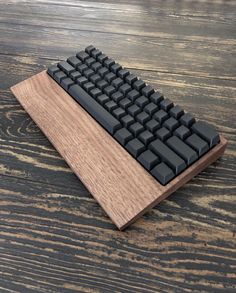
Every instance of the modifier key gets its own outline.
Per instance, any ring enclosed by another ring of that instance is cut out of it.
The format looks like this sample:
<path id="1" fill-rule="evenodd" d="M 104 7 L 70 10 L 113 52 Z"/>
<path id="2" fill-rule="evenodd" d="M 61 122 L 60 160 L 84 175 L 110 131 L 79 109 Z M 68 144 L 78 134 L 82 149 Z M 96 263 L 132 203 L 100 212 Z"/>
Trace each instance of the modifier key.
<path id="1" fill-rule="evenodd" d="M 207 142 L 202 139 L 196 134 L 194 133 L 185 140 L 185 142 L 197 151 L 199 156 L 203 155 L 205 153 L 209 150 L 209 146 Z"/>
<path id="2" fill-rule="evenodd" d="M 75 71 L 75 68 L 69 64 L 69 63 L 65 61 L 62 61 L 58 63 L 58 67 L 68 75 L 72 72 Z"/>
<path id="3" fill-rule="evenodd" d="M 186 168 L 186 165 L 183 159 L 181 158 L 174 152 L 161 141 L 162 140 L 157 139 L 150 143 L 149 148 L 160 157 L 161 157 L 163 161 L 167 163 L 175 172 L 177 174 L 178 174 Z"/>
<path id="4" fill-rule="evenodd" d="M 59 72 L 61 70 L 56 66 L 58 65 L 53 65 L 49 67 L 47 71 L 48 74 L 52 77 L 53 77 L 55 73 Z"/>
<path id="5" fill-rule="evenodd" d="M 70 86 L 69 92 L 74 99 L 95 119 L 106 129 L 109 133 L 114 134 L 116 130 L 117 130 L 122 127 L 121 123 L 115 118 L 105 109 L 97 102 L 85 91 L 77 84 Z"/>
<path id="6" fill-rule="evenodd" d="M 148 170 L 152 169 L 159 161 L 159 159 L 152 151 L 148 150 L 145 151 L 137 158 L 140 163 Z"/>
<path id="7" fill-rule="evenodd" d="M 173 136 L 166 141 L 166 142 L 169 147 L 173 150 L 186 161 L 187 165 L 189 165 L 193 163 L 198 157 L 197 153 L 190 147 L 177 137 L 175 136 Z"/>
<path id="8" fill-rule="evenodd" d="M 220 140 L 219 134 L 216 132 L 214 128 L 207 124 L 201 121 L 199 121 L 192 125 L 192 128 L 193 132 L 194 132 L 204 139 L 209 143 L 210 147 L 215 146 Z"/>
<path id="9" fill-rule="evenodd" d="M 159 164 L 151 170 L 151 174 L 162 184 L 164 185 L 168 183 L 171 179 L 173 179 L 175 175 L 174 174 L 172 170 L 164 163 L 163 162 Z"/>

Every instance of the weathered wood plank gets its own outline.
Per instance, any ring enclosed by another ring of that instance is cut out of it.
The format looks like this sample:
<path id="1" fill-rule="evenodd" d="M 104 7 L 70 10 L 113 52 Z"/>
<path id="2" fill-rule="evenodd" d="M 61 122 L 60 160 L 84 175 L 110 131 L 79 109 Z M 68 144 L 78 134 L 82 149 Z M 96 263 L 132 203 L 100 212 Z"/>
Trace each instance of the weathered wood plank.
<path id="1" fill-rule="evenodd" d="M 55 2 L 31 2 L 25 1 L 20 5 L 16 5 L 15 1 L 0 2 L 0 8 L 3 13 L 0 17 L 0 22 L 12 24 L 31 25 L 42 27 L 65 28 L 69 30 L 92 31 L 130 35 L 168 38 L 173 39 L 185 39 L 191 41 L 200 41 L 229 44 L 235 43 L 234 39 L 235 31 L 234 25 L 235 21 L 235 15 L 231 5 L 215 5 L 206 10 L 207 4 L 203 2 L 195 3 L 195 10 L 192 9 L 191 1 L 181 1 L 181 6 L 171 6 L 169 1 L 162 2 L 161 5 L 156 1 L 151 1 L 152 11 L 148 6 L 142 5 L 142 2 L 138 3 L 131 3 L 123 5 L 120 3 L 88 2 L 89 1 L 76 3 L 67 2 L 67 6 Z M 21 18 L 17 17 L 20 13 Z"/>
<path id="2" fill-rule="evenodd" d="M 235 57 L 234 59 L 235 44 L 218 44 L 213 47 L 212 42 L 198 41 L 200 42 L 193 42 L 186 40 L 182 40 L 148 37 L 123 35 L 111 33 L 94 32 L 90 31 L 69 30 L 61 28 L 52 28 L 28 26 L 20 25 L 2 23 L 0 27 L 1 40 L 0 47 L 0 51 L 5 54 L 16 54 L 26 56 L 34 56 L 51 59 L 64 59 L 84 47 L 92 43 L 125 66 L 125 67 L 163 72 L 206 77 L 221 78 L 235 80 Z M 40 30 L 40 40 L 35 32 L 36 28 Z M 103 45 L 106 40 L 106 46 Z"/>
<path id="3" fill-rule="evenodd" d="M 167 201 L 163 202 L 160 210 L 155 209 L 143 219 L 139 221 L 130 229 L 122 233 L 115 231 L 109 221 L 103 216 L 101 211 L 93 201 L 82 198 L 74 191 L 59 187 L 43 186 L 43 191 L 41 184 L 19 180 L 1 177 L 0 184 L 2 199 L 0 203 L 1 227 L 0 232 L 1 242 L 0 257 L 3 270 L 2 277 L 7 284 L 12 284 L 17 291 L 32 292 L 51 290 L 53 292 L 87 292 L 91 291 L 104 292 L 160 292 L 164 291 L 185 292 L 189 290 L 223 292 L 230 292 L 233 288 L 235 273 L 235 253 L 234 249 L 235 239 L 233 233 L 226 229 L 218 227 L 213 229 L 207 225 L 202 225 L 192 219 L 187 212 L 182 216 L 178 216 L 166 214 L 167 208 L 178 209 L 178 205 Z M 17 270 L 22 271 L 16 278 Z"/>

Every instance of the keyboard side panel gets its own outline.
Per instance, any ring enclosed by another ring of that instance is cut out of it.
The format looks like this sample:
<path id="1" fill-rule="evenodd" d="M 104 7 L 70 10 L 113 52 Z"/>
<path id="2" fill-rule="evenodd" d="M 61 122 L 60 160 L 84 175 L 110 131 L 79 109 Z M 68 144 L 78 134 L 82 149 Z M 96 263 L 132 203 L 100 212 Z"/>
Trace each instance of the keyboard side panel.
<path id="1" fill-rule="evenodd" d="M 11 89 L 13 93 L 25 109 L 55 147 L 75 173 L 82 181 L 119 229 L 123 229 L 143 214 L 185 183 L 218 158 L 223 152 L 227 143 L 225 139 L 221 136 L 221 142 L 204 156 L 190 167 L 165 186 L 161 185 L 120 145 L 77 103 L 44 71 L 12 87 Z"/>

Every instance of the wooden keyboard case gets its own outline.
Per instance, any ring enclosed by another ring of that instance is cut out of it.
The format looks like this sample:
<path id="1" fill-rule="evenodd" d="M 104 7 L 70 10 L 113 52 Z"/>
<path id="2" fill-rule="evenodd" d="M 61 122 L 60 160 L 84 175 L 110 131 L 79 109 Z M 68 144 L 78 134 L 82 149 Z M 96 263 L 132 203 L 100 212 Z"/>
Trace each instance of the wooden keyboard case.
<path id="1" fill-rule="evenodd" d="M 122 230 L 188 181 L 217 159 L 225 150 L 227 143 L 226 139 L 220 136 L 220 143 L 212 149 L 205 155 L 165 186 L 160 184 L 101 126 L 62 88 L 44 71 L 12 87 L 11 91 L 61 155 L 75 173 L 85 185 L 119 229 Z"/>

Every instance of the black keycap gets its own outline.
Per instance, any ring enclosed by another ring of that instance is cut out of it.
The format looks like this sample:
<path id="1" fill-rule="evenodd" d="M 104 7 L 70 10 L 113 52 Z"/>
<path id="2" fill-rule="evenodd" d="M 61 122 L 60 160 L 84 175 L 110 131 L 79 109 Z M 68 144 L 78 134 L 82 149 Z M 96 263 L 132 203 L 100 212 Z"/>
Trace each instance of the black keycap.
<path id="1" fill-rule="evenodd" d="M 115 109 L 119 107 L 118 106 L 114 101 L 110 100 L 106 103 L 105 104 L 105 108 L 110 112 L 111 112 Z"/>
<path id="2" fill-rule="evenodd" d="M 135 124 L 131 124 L 131 127 L 130 125 L 129 129 L 133 134 L 136 138 L 139 134 L 140 133 L 143 131 L 144 131 L 144 127 L 138 122 L 133 123 Z"/>
<path id="3" fill-rule="evenodd" d="M 185 113 L 185 114 L 181 116 L 180 121 L 181 123 L 187 127 L 189 127 L 195 122 L 195 118 L 189 113 Z"/>
<path id="4" fill-rule="evenodd" d="M 126 115 L 126 114 L 125 110 L 119 107 L 117 108 L 114 110 L 113 109 L 113 114 L 117 119 L 121 119 L 122 117 Z"/>
<path id="5" fill-rule="evenodd" d="M 205 141 L 202 139 L 196 134 L 192 134 L 192 135 L 188 137 L 185 141 L 187 144 L 197 151 L 198 155 L 201 156 L 209 150 L 209 146 L 206 141 Z"/>
<path id="6" fill-rule="evenodd" d="M 109 71 L 108 68 L 104 67 L 102 67 L 97 71 L 100 76 L 101 74 L 101 77 L 104 77 L 107 73 L 108 75 Z"/>
<path id="7" fill-rule="evenodd" d="M 173 106 L 173 102 L 168 99 L 165 99 L 161 101 L 160 104 L 160 108 L 164 110 L 165 111 L 169 111 Z"/>
<path id="8" fill-rule="evenodd" d="M 180 139 L 185 140 L 191 133 L 191 132 L 186 126 L 182 125 L 181 126 L 177 128 L 174 132 L 174 134 L 180 138 Z"/>
<path id="9" fill-rule="evenodd" d="M 143 87 L 141 91 L 142 91 L 142 93 L 144 96 L 148 97 L 152 94 L 154 93 L 154 89 L 150 86 L 149 85 L 144 87 Z"/>
<path id="10" fill-rule="evenodd" d="M 135 90 L 130 90 L 132 91 L 128 92 L 127 97 L 133 102 L 140 96 L 138 91 L 134 89 Z"/>
<path id="11" fill-rule="evenodd" d="M 156 136 L 163 141 L 164 141 L 171 136 L 171 133 L 167 128 L 163 127 L 159 129 L 155 132 L 155 134 Z"/>
<path id="12" fill-rule="evenodd" d="M 134 84 L 135 80 L 136 82 L 138 78 L 136 78 L 138 77 L 133 74 L 130 74 L 126 76 L 125 79 L 128 84 L 132 85 L 133 82 Z"/>
<path id="13" fill-rule="evenodd" d="M 75 56 L 72 56 L 68 58 L 67 61 L 67 62 L 75 68 L 79 65 L 82 64 L 80 60 Z"/>
<path id="14" fill-rule="evenodd" d="M 104 54 L 102 54 L 97 57 L 97 61 L 99 61 L 102 65 L 103 63 L 107 58 L 108 60 L 108 57 Z"/>
<path id="15" fill-rule="evenodd" d="M 136 104 L 142 108 L 143 108 L 149 103 L 149 99 L 144 96 L 139 96 L 141 97 L 138 97 L 135 101 Z"/>
<path id="16" fill-rule="evenodd" d="M 114 92 L 115 94 L 116 90 L 113 86 L 109 85 L 111 86 L 108 86 L 103 89 L 104 93 L 108 95 L 110 97 Z"/>
<path id="17" fill-rule="evenodd" d="M 87 59 L 86 58 L 85 62 L 88 67 L 89 67 L 93 64 L 96 63 L 96 59 L 92 57 L 91 57 Z"/>
<path id="18" fill-rule="evenodd" d="M 133 83 L 133 88 L 139 91 L 146 86 L 145 82 L 142 80 L 140 79 L 136 81 Z"/>
<path id="19" fill-rule="evenodd" d="M 149 131 L 154 132 L 161 127 L 159 122 L 158 122 L 154 119 L 152 119 L 146 123 L 146 127 Z"/>
<path id="20" fill-rule="evenodd" d="M 115 79 L 110 83 L 116 88 L 117 89 L 123 84 L 123 80 L 121 78 L 117 78 Z"/>
<path id="21" fill-rule="evenodd" d="M 96 73 L 101 67 L 102 69 L 102 67 L 101 63 L 97 62 L 96 62 L 92 64 L 91 67 Z"/>
<path id="22" fill-rule="evenodd" d="M 94 83 L 94 84 L 98 84 L 96 83 L 101 80 L 101 78 L 98 74 L 94 74 L 89 77 L 90 81 Z"/>
<path id="23" fill-rule="evenodd" d="M 82 86 L 89 81 L 88 80 L 86 77 L 82 76 L 80 77 L 75 81 L 81 86 Z"/>
<path id="24" fill-rule="evenodd" d="M 174 173 L 173 172 L 166 164 L 162 162 L 162 163 L 159 164 L 151 170 L 151 174 L 160 182 L 162 183 L 160 184 L 166 185 L 169 181 L 175 177 Z"/>
<path id="25" fill-rule="evenodd" d="M 123 98 L 125 99 L 120 100 L 119 104 L 122 108 L 127 109 L 131 104 L 132 106 L 132 102 L 127 98 Z"/>
<path id="26" fill-rule="evenodd" d="M 82 75 L 86 69 L 87 71 L 88 67 L 86 64 L 82 64 L 78 66 L 77 69 Z"/>
<path id="27" fill-rule="evenodd" d="M 104 94 L 103 94 L 99 96 L 98 95 L 97 100 L 98 102 L 103 105 L 110 100 L 108 96 Z"/>
<path id="28" fill-rule="evenodd" d="M 135 123 L 135 119 L 130 115 L 125 115 L 125 116 L 121 118 L 121 123 L 127 128 L 134 123 Z"/>
<path id="29" fill-rule="evenodd" d="M 161 93 L 157 91 L 158 92 L 153 93 L 150 97 L 150 99 L 153 103 L 158 104 L 164 99 L 163 94 L 161 94 Z"/>
<path id="30" fill-rule="evenodd" d="M 54 75 L 54 79 L 59 83 L 63 80 L 61 79 L 67 78 L 67 76 L 64 72 L 60 71 L 56 72 Z"/>
<path id="31" fill-rule="evenodd" d="M 114 63 L 115 65 L 115 61 L 112 59 L 109 58 L 107 59 L 103 62 L 103 65 L 107 67 L 108 68 L 110 68 Z"/>
<path id="32" fill-rule="evenodd" d="M 130 91 L 132 90 L 131 86 L 128 84 L 126 83 L 124 84 L 118 89 L 125 95 Z"/>
<path id="33" fill-rule="evenodd" d="M 156 138 L 155 137 L 150 131 L 146 130 L 145 131 L 139 134 L 138 138 L 146 145 L 147 145 L 152 141 Z"/>
<path id="34" fill-rule="evenodd" d="M 84 71 L 84 75 L 88 78 L 92 76 L 93 74 L 94 76 L 94 71 L 92 69 L 88 69 Z"/>
<path id="35" fill-rule="evenodd" d="M 164 121 L 163 126 L 164 126 L 171 131 L 175 131 L 173 130 L 176 129 L 179 125 L 179 123 L 175 118 L 171 117 L 170 118 Z"/>
<path id="36" fill-rule="evenodd" d="M 149 115 L 153 115 L 158 109 L 158 106 L 152 102 L 148 104 L 144 107 L 144 111 L 148 113 Z"/>
<path id="37" fill-rule="evenodd" d="M 74 81 L 70 78 L 64 78 L 66 79 L 62 79 L 61 84 L 62 87 L 67 91 L 72 84 L 74 84 Z"/>
<path id="38" fill-rule="evenodd" d="M 150 115 L 149 115 L 145 112 L 140 112 L 138 115 L 137 113 L 136 120 L 142 124 L 144 124 L 148 121 L 150 120 Z"/>
<path id="39" fill-rule="evenodd" d="M 177 119 L 179 119 L 184 113 L 184 111 L 180 108 L 181 107 L 177 105 L 173 107 L 172 107 L 169 112 L 170 115 Z"/>
<path id="40" fill-rule="evenodd" d="M 107 73 L 104 77 L 104 79 L 109 83 L 113 82 L 111 81 L 115 79 L 116 79 L 116 75 L 114 73 L 111 72 Z"/>
<path id="41" fill-rule="evenodd" d="M 206 123 L 202 122 L 203 121 L 198 121 L 192 125 L 192 131 L 199 135 L 201 137 L 205 140 L 207 141 L 210 146 L 211 147 L 216 145 L 220 140 L 219 134 L 215 131 L 215 129 Z"/>
<path id="42" fill-rule="evenodd" d="M 72 72 L 75 71 L 75 68 L 69 64 L 69 63 L 65 61 L 62 61 L 58 63 L 58 67 L 68 75 Z"/>
<path id="43" fill-rule="evenodd" d="M 137 114 L 141 112 L 140 106 L 139 108 L 137 105 L 133 105 L 129 107 L 128 106 L 127 111 L 130 115 L 135 117 Z"/>
<path id="44" fill-rule="evenodd" d="M 52 65 L 54 66 L 50 66 L 47 71 L 48 74 L 52 77 L 53 77 L 55 73 L 60 71 L 60 69 L 56 66 L 58 65 Z"/>
<path id="45" fill-rule="evenodd" d="M 164 110 L 160 110 L 156 112 L 153 116 L 154 119 L 158 121 L 158 122 L 162 124 L 167 118 L 168 120 L 169 115 L 168 117 L 167 111 L 166 113 Z"/>
<path id="46" fill-rule="evenodd" d="M 117 91 L 118 92 L 113 93 L 111 97 L 117 104 L 120 100 L 122 100 L 124 96 L 123 95 L 121 92 Z"/>
<path id="47" fill-rule="evenodd" d="M 136 138 L 131 140 L 126 144 L 125 148 L 131 153 L 129 154 L 131 154 L 136 158 L 138 156 L 144 151 L 145 151 L 145 147 L 143 143 L 139 140 Z"/>
<path id="48" fill-rule="evenodd" d="M 110 68 L 110 69 L 113 73 L 117 74 L 118 71 L 122 69 L 121 65 L 117 63 L 113 64 Z"/>
<path id="49" fill-rule="evenodd" d="M 190 147 L 177 137 L 175 136 L 171 136 L 166 142 L 166 144 L 180 156 L 184 159 L 188 166 L 189 165 L 193 163 L 193 162 L 197 160 L 198 156 L 196 152 Z"/>
<path id="50" fill-rule="evenodd" d="M 178 174 L 186 168 L 186 164 L 182 158 L 180 157 L 162 142 L 161 140 L 157 139 L 150 143 L 149 148 L 160 157 L 162 158 L 162 160 L 170 166 L 176 174 Z"/>
<path id="51" fill-rule="evenodd" d="M 129 71 L 126 69 L 121 69 L 120 71 L 119 69 L 118 76 L 123 79 L 129 74 Z"/>
<path id="52" fill-rule="evenodd" d="M 89 83 L 85 83 L 83 86 L 83 88 L 87 91 L 85 92 L 90 92 L 90 90 L 91 90 L 96 87 L 95 86 L 92 82 L 87 82 Z"/>
<path id="53" fill-rule="evenodd" d="M 71 73 L 70 72 L 70 76 L 72 80 L 76 81 L 77 79 L 77 78 L 81 77 L 81 73 L 79 71 L 75 71 Z"/>
<path id="54" fill-rule="evenodd" d="M 89 45 L 89 46 L 85 48 L 85 52 L 86 52 L 90 55 L 92 51 L 96 49 L 93 45 Z"/>
<path id="55" fill-rule="evenodd" d="M 79 59 L 84 62 L 84 61 L 90 57 L 85 51 L 81 51 L 76 54 L 76 55 L 78 58 Z"/>
<path id="56" fill-rule="evenodd" d="M 92 50 L 91 54 L 95 59 L 99 58 L 97 57 L 103 53 L 100 51 L 101 50 L 96 49 L 94 50 Z"/>
<path id="57" fill-rule="evenodd" d="M 90 94 L 93 98 L 98 99 L 96 98 L 100 95 L 102 95 L 102 91 L 101 90 L 97 88 L 93 88 L 90 92 Z"/>
<path id="58" fill-rule="evenodd" d="M 115 134 L 114 136 L 124 147 L 126 143 L 132 139 L 133 139 L 133 137 L 132 133 L 125 128 L 123 128 L 119 129 Z"/>
<path id="59" fill-rule="evenodd" d="M 96 83 L 98 84 L 96 84 L 99 89 L 102 90 L 109 85 L 105 80 L 101 80 Z"/>
<path id="60" fill-rule="evenodd" d="M 80 103 L 81 106 L 87 110 L 89 114 L 97 120 L 108 132 L 112 134 L 121 127 L 121 123 L 115 118 L 106 110 L 98 103 L 78 85 L 72 85 L 69 90 L 69 92 L 76 101 Z"/>
<path id="61" fill-rule="evenodd" d="M 148 170 L 151 170 L 154 166 L 158 164 L 159 160 L 159 159 L 152 151 L 148 150 L 145 151 L 137 158 L 140 163 Z"/>

